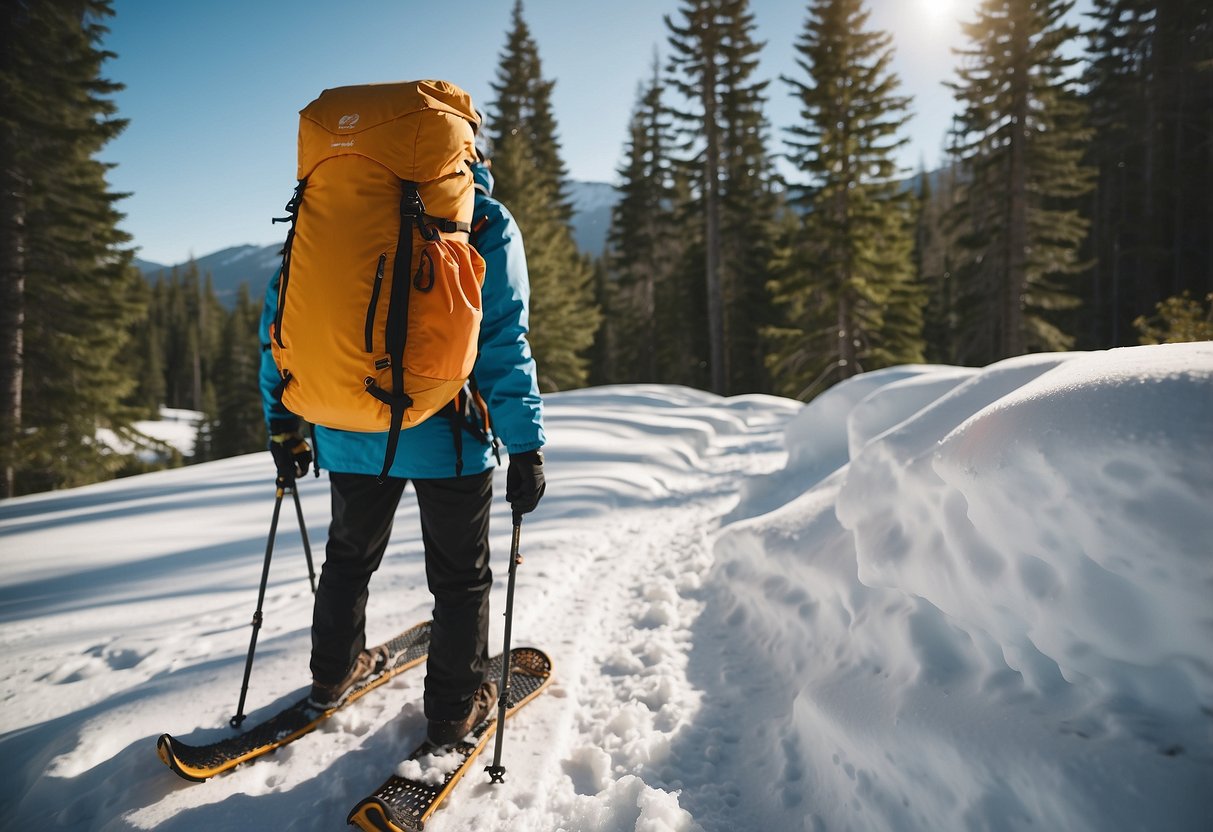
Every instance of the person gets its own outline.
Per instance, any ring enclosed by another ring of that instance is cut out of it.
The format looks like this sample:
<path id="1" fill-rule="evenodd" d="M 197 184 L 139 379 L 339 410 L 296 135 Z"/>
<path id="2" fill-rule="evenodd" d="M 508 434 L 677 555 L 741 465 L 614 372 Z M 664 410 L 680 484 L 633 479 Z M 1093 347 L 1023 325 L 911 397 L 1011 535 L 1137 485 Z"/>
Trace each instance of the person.
<path id="1" fill-rule="evenodd" d="M 542 400 L 528 340 L 529 284 L 522 235 L 507 207 L 491 197 L 493 177 L 483 156 L 471 167 L 476 190 L 472 242 L 486 262 L 478 356 L 459 408 L 453 404 L 421 424 L 402 432 L 389 476 L 379 481 L 388 433 L 360 433 L 315 426 L 312 431 L 316 466 L 328 470 L 331 489 L 332 521 L 314 606 L 311 663 L 313 682 L 309 698 L 315 708 L 337 705 L 353 685 L 379 671 L 390 657 L 366 650 L 365 613 L 370 578 L 379 566 L 391 534 L 393 518 L 407 482 L 413 482 L 419 510 L 428 587 L 434 599 L 431 641 L 424 685 L 424 707 L 430 741 L 440 746 L 456 742 L 495 710 L 496 683 L 488 677 L 488 609 L 492 575 L 489 560 L 489 523 L 493 468 L 499 441 L 509 454 L 506 496 L 516 516 L 533 511 L 545 492 L 542 447 L 545 443 Z M 301 433 L 299 420 L 273 395 L 280 378 L 271 355 L 269 329 L 277 306 L 280 269 L 267 288 L 260 330 L 263 347 L 260 382 L 265 417 L 280 485 L 304 476 L 312 462 L 313 450 Z M 470 407 L 477 400 L 487 407 Z"/>

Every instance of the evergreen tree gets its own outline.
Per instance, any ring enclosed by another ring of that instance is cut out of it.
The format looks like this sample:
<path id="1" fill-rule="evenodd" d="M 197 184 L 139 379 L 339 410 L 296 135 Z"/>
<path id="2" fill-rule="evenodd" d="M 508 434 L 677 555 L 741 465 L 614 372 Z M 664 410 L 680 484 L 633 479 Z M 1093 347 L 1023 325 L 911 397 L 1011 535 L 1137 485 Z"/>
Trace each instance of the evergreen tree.
<path id="1" fill-rule="evenodd" d="M 261 304 L 251 297 L 247 283 L 240 286 L 235 307 L 229 311 L 217 300 L 210 274 L 202 275 L 194 261 L 160 276 L 150 290 L 150 303 L 146 320 L 134 329 L 137 344 L 146 345 L 147 354 L 132 401 L 142 409 L 154 411 L 163 406 L 200 412 L 201 422 L 190 462 L 199 462 L 259 450 L 264 441 L 258 382 L 260 347 L 257 336 Z"/>
<path id="2" fill-rule="evenodd" d="M 131 327 L 131 344 L 124 357 L 129 364 L 131 374 L 135 381 L 135 388 L 126 402 L 144 419 L 156 419 L 165 400 L 165 385 L 163 359 L 164 335 L 160 318 L 157 314 L 159 285 L 149 285 L 144 279 L 137 282 L 137 290 L 148 312 Z"/>
<path id="3" fill-rule="evenodd" d="M 673 109 L 684 139 L 685 169 L 693 188 L 693 201 L 685 207 L 687 216 L 702 217 L 703 294 L 705 299 L 707 355 L 711 389 L 720 393 L 761 387 L 762 369 L 758 331 L 768 312 L 764 273 L 771 249 L 776 202 L 771 185 L 772 175 L 765 147 L 766 124 L 762 111 L 766 83 L 752 80 L 762 44 L 753 40 L 754 22 L 747 0 L 683 0 L 678 23 L 668 16 L 664 19 L 669 30 L 671 86 L 684 100 L 686 109 Z"/>
<path id="4" fill-rule="evenodd" d="M 614 309 L 619 305 L 616 289 L 608 273 L 605 258 L 596 258 L 592 261 L 593 273 L 594 300 L 603 316 L 593 344 L 588 354 L 588 386 L 619 383 L 625 371 L 619 364 L 619 348 Z"/>
<path id="5" fill-rule="evenodd" d="M 1139 332 L 1139 344 L 1152 344 L 1208 341 L 1213 340 L 1213 293 L 1209 294 L 1202 303 L 1192 298 L 1186 291 L 1181 295 L 1163 300 L 1156 304 L 1156 313 L 1151 316 L 1140 316 L 1134 322 L 1134 327 Z"/>
<path id="6" fill-rule="evenodd" d="M 1156 273 L 1154 300 L 1161 300 L 1188 292 L 1199 298 L 1213 292 L 1213 158 L 1213 10 L 1207 0 L 1156 0 L 1157 14 L 1151 51 L 1150 97 L 1155 103 L 1160 157 L 1155 232 L 1159 248 L 1165 253 Z"/>
<path id="7" fill-rule="evenodd" d="M 1133 321 L 1163 299 L 1187 291 L 1200 295 L 1213 291 L 1213 202 L 1213 157 L 1207 151 L 1213 144 L 1213 20 L 1207 4 L 1195 0 L 1095 0 L 1084 80 L 1095 134 L 1088 159 L 1098 170 L 1097 186 L 1090 202 L 1092 229 L 1088 250 L 1095 262 L 1083 296 L 1088 307 L 1081 326 L 1082 344 L 1091 348 L 1133 343 Z"/>
<path id="8" fill-rule="evenodd" d="M 567 172 L 561 157 L 555 118 L 552 112 L 551 97 L 556 81 L 543 79 L 538 47 L 523 16 L 523 0 L 515 0 L 505 49 L 501 56 L 495 81 L 490 85 L 496 96 L 491 106 L 493 115 L 490 133 L 496 152 L 520 152 L 530 158 L 532 176 L 538 177 L 540 187 L 548 193 L 560 222 L 568 224 L 573 214 L 565 191 Z M 517 177 L 506 172 L 505 196 L 512 197 Z M 503 187 L 499 180 L 495 193 Z"/>
<path id="9" fill-rule="evenodd" d="M 571 209 L 564 197 L 565 175 L 550 104 L 552 82 L 543 80 L 537 47 L 524 20 L 521 0 L 517 0 L 493 89 L 498 97 L 490 104 L 493 152 L 494 195 L 505 204 L 517 220 L 525 241 L 531 289 L 529 340 L 538 366 L 541 388 L 548 391 L 584 386 L 588 376 L 588 354 L 600 321 L 600 311 L 594 302 L 593 270 L 588 258 L 577 252 L 570 223 Z"/>
<path id="10" fill-rule="evenodd" d="M 721 206 L 721 251 L 726 388 L 728 394 L 769 391 L 762 331 L 775 320 L 771 298 L 768 292 L 769 265 L 774 254 L 776 218 L 784 203 L 775 189 L 775 176 L 767 150 L 768 122 L 764 114 L 768 81 L 753 81 L 763 43 L 754 40 L 755 22 L 747 0 L 733 0 L 722 5 L 723 36 L 721 40 L 720 113 L 724 129 Z"/>
<path id="11" fill-rule="evenodd" d="M 1143 177 L 1146 147 L 1153 131 L 1140 129 L 1141 116 L 1152 108 L 1147 85 L 1151 27 L 1154 17 L 1153 4 L 1137 0 L 1096 0 L 1093 12 L 1097 27 L 1092 31 L 1085 77 L 1091 109 L 1090 120 L 1095 132 L 1088 159 L 1097 169 L 1097 181 L 1088 212 L 1093 225 L 1087 248 L 1095 260 L 1083 292 L 1085 307 L 1079 334 L 1082 346 L 1119 344 L 1126 337 L 1133 310 L 1145 309 L 1151 295 L 1145 262 L 1150 256 L 1145 212 L 1149 204 Z"/>
<path id="12" fill-rule="evenodd" d="M 654 61 L 652 78 L 640 90 L 631 121 L 624 164 L 618 169 L 620 198 L 613 207 L 606 254 L 608 276 L 602 301 L 607 312 L 600 337 L 607 342 L 608 361 L 604 380 L 613 382 L 660 381 L 659 356 L 667 351 L 668 331 L 659 325 L 658 289 L 672 279 L 681 246 L 674 227 L 675 188 L 670 154 L 673 141 L 669 116 L 662 100 L 663 83 L 658 62 Z"/>
<path id="13" fill-rule="evenodd" d="M 965 257 L 957 269 L 961 283 L 959 360 L 982 364 L 1028 351 L 1066 349 L 1074 338 L 1059 328 L 1060 314 L 1076 306 L 1072 277 L 1084 268 L 1077 255 L 1089 225 L 1076 209 L 1076 201 L 1091 189 L 1091 171 L 1080 163 L 1090 133 L 1070 70 L 1078 59 L 1066 56 L 1064 47 L 1077 36 L 1077 29 L 1062 20 L 1073 5 L 1073 0 L 983 0 L 974 21 L 963 25 L 972 46 L 962 51 L 957 82 L 950 85 L 962 107 L 955 130 L 963 178 L 955 213 Z"/>
<path id="14" fill-rule="evenodd" d="M 0 465 L 3 469 L 0 496 L 91 482 L 121 469 L 124 459 L 97 439 L 99 427 L 123 431 L 134 414 L 121 403 L 134 387 L 129 364 L 118 359 L 127 343 L 129 328 L 142 312 L 136 274 L 114 204 L 122 196 L 111 193 L 105 180 L 106 166 L 94 157 L 124 127 L 110 98 L 121 87 L 100 77 L 102 62 L 113 55 L 98 48 L 106 29 L 101 22 L 112 14 L 108 0 L 66 0 L 54 4 L 17 1 L 7 4 L 0 62 L 0 271 L 0 330 L 4 332 L 0 365 Z"/>
<path id="15" fill-rule="evenodd" d="M 154 290 L 154 301 L 150 320 L 162 334 L 162 360 L 166 406 L 205 412 L 207 408 L 207 385 L 212 385 L 219 357 L 226 311 L 214 293 L 211 275 L 202 275 L 192 259 L 180 270 L 175 267 L 159 280 Z"/>
<path id="16" fill-rule="evenodd" d="M 146 323 L 136 329 L 137 337 L 146 337 L 154 354 L 143 373 L 137 392 L 138 402 L 154 401 L 156 405 L 205 412 L 208 400 L 207 387 L 216 388 L 225 367 L 221 352 L 225 347 L 228 312 L 215 295 L 210 275 L 201 275 L 195 262 L 191 261 L 184 266 L 161 274 L 152 286 Z M 154 366 L 159 369 L 159 378 L 152 378 L 150 369 Z M 146 328 L 148 336 L 137 335 Z"/>
<path id="17" fill-rule="evenodd" d="M 682 150 L 690 155 L 686 169 L 697 198 L 684 206 L 684 212 L 703 217 L 702 245 L 708 352 L 705 357 L 710 373 L 710 390 L 723 394 L 728 386 L 725 359 L 724 286 L 721 270 L 721 213 L 720 200 L 721 160 L 724 128 L 719 117 L 721 44 L 721 29 L 718 17 L 720 0 L 682 0 L 680 26 L 667 15 L 664 19 L 670 33 L 669 42 L 673 50 L 670 62 L 672 85 L 691 109 L 673 111 L 681 125 L 680 131 L 685 138 Z"/>
<path id="18" fill-rule="evenodd" d="M 222 338 L 217 355 L 217 372 L 212 382 L 215 390 L 215 411 L 208 415 L 210 452 L 213 458 L 222 458 L 262 450 L 265 445 L 265 433 L 259 388 L 260 352 L 258 330 L 261 308 L 251 297 L 247 284 L 241 284 L 235 307 L 224 315 Z"/>
<path id="19" fill-rule="evenodd" d="M 705 324 L 709 319 L 708 296 L 705 290 L 704 265 L 706 261 L 706 227 L 701 200 L 696 198 L 698 171 L 677 160 L 673 168 L 674 245 L 671 261 L 672 275 L 655 287 L 656 327 L 661 334 L 657 350 L 658 376 L 663 383 L 677 384 L 703 389 L 711 389 L 709 329 Z"/>
<path id="20" fill-rule="evenodd" d="M 946 220 L 949 210 L 955 199 L 957 174 L 955 166 L 950 164 L 933 173 L 921 167 L 917 197 L 918 211 L 915 240 L 915 267 L 925 294 L 923 314 L 924 359 L 934 363 L 958 363 L 955 339 L 957 324 L 956 282 L 952 273 L 956 241 Z"/>
<path id="21" fill-rule="evenodd" d="M 910 229 L 910 194 L 899 184 L 894 153 L 907 140 L 900 135 L 909 99 L 896 93 L 900 81 L 889 68 L 893 53 L 889 33 L 867 30 L 868 13 L 862 0 L 817 0 L 811 3 L 803 32 L 797 42 L 798 64 L 806 79 L 783 78 L 800 102 L 802 123 L 789 128 L 789 159 L 807 179 L 799 197 L 806 210 L 799 250 L 785 257 L 774 288 L 788 314 L 782 326 L 769 330 L 775 348 L 770 361 L 781 391 L 790 395 L 810 394 L 835 371 L 841 379 L 878 367 L 923 360 L 922 319 L 923 294 L 913 267 L 913 239 Z"/>

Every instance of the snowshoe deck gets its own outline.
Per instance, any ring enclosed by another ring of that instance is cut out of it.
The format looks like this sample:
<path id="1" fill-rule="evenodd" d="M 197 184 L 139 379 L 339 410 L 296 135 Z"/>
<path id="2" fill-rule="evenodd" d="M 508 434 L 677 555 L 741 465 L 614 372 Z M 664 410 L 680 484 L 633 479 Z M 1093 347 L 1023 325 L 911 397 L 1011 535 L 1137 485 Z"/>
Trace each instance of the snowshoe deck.
<path id="1" fill-rule="evenodd" d="M 188 780 L 200 782 L 279 748 L 312 731 L 333 714 L 402 672 L 423 662 L 427 657 L 429 646 L 430 622 L 426 621 L 399 634 L 384 644 L 392 658 L 384 671 L 354 686 L 340 705 L 324 710 L 319 710 L 309 705 L 305 696 L 244 733 L 204 745 L 194 746 L 166 734 L 159 736 L 156 750 L 161 760 L 180 776 Z"/>
<path id="2" fill-rule="evenodd" d="M 369 832 L 418 832 L 471 766 L 496 729 L 496 707 L 491 718 L 480 723 L 465 740 L 448 749 L 438 749 L 426 740 L 414 750 L 408 760 L 420 763 L 421 777 L 404 777 L 394 773 L 374 793 L 357 804 L 347 818 L 347 822 Z M 511 650 L 510 684 L 507 696 L 507 718 L 544 690 L 551 680 L 552 661 L 546 654 L 535 648 L 524 647 Z M 501 655 L 491 659 L 488 678 L 496 678 L 501 672 Z"/>

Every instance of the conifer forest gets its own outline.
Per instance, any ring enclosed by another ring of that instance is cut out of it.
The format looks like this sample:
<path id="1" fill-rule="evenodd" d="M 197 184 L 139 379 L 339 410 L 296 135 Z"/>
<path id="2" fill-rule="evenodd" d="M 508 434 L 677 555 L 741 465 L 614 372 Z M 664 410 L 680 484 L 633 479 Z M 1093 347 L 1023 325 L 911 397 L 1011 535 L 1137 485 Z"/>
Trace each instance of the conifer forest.
<path id="1" fill-rule="evenodd" d="M 1213 339 L 1213 12 L 1205 0 L 1093 0 L 1093 13 L 1075 22 L 1071 0 L 981 0 L 964 26 L 965 43 L 945 92 L 953 101 L 952 126 L 939 165 L 907 171 L 896 162 L 914 103 L 891 68 L 895 37 L 870 25 L 869 0 L 806 0 L 793 62 L 777 77 L 760 77 L 753 0 L 679 0 L 636 95 L 614 184 L 618 193 L 602 258 L 577 250 L 553 88 L 521 0 L 515 1 L 484 109 L 498 197 L 514 214 L 526 240 L 531 289 L 530 337 L 545 392 L 632 381 L 686 385 L 724 395 L 764 392 L 808 401 L 839 381 L 866 370 L 917 362 L 980 366 L 1025 353 Z M 134 242 L 120 228 L 123 194 L 111 191 L 99 153 L 127 125 L 113 100 L 121 86 L 103 75 L 111 0 L 5 0 L 0 63 L 0 497 L 68 487 L 164 466 L 216 459 L 266 447 L 257 378 L 262 346 L 257 335 L 265 275 L 254 275 L 233 303 L 220 303 L 207 275 L 190 264 L 149 282 L 133 265 Z M 99 439 L 100 430 L 141 444 L 133 425 L 166 406 L 204 414 L 192 457 L 165 451 L 156 462 Z M 790 96 L 798 103 L 796 123 L 772 124 L 765 113 L 772 96 Z"/>

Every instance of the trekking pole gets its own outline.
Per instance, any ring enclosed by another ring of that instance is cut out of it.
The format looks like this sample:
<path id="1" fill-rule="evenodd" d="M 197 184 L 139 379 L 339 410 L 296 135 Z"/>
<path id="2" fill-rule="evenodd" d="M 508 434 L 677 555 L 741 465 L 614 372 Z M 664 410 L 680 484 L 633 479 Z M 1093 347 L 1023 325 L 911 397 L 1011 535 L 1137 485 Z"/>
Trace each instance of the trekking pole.
<path id="1" fill-rule="evenodd" d="M 261 631 L 262 607 L 266 601 L 266 586 L 269 581 L 269 558 L 274 552 L 274 538 L 278 533 L 278 516 L 283 508 L 283 496 L 286 492 L 286 486 L 280 483 L 274 495 L 274 517 L 269 523 L 269 537 L 266 543 L 266 561 L 261 569 L 261 588 L 257 592 L 257 608 L 252 617 L 252 637 L 249 641 L 249 655 L 244 663 L 244 681 L 240 686 L 240 701 L 235 708 L 235 715 L 230 721 L 231 728 L 239 729 L 244 722 L 244 701 L 249 691 L 249 678 L 252 674 L 252 658 L 257 649 L 257 633 Z M 300 518 L 300 529 L 303 533 L 303 551 L 308 553 L 308 573 L 311 578 L 312 564 L 312 554 L 307 541 L 307 529 L 303 529 L 303 510 L 300 506 L 300 496 L 292 483 L 291 490 L 295 495 L 295 507 Z M 314 584 L 311 592 L 315 592 Z"/>
<path id="2" fill-rule="evenodd" d="M 491 783 L 504 783 L 505 768 L 501 764 L 505 723 L 510 682 L 510 671 L 511 659 L 510 654 L 513 602 L 515 584 L 516 568 L 521 561 L 519 551 L 520 529 L 522 521 L 522 514 L 513 512 L 513 530 L 508 574 L 502 671 L 499 697 L 494 756 L 492 764 L 486 767 Z"/>
<path id="3" fill-rule="evenodd" d="M 297 487 L 291 487 L 303 544 L 308 570 L 309 581 L 312 593 L 315 594 L 316 590 L 315 576 L 312 555 L 308 536 L 305 524 L 300 500 Z"/>

